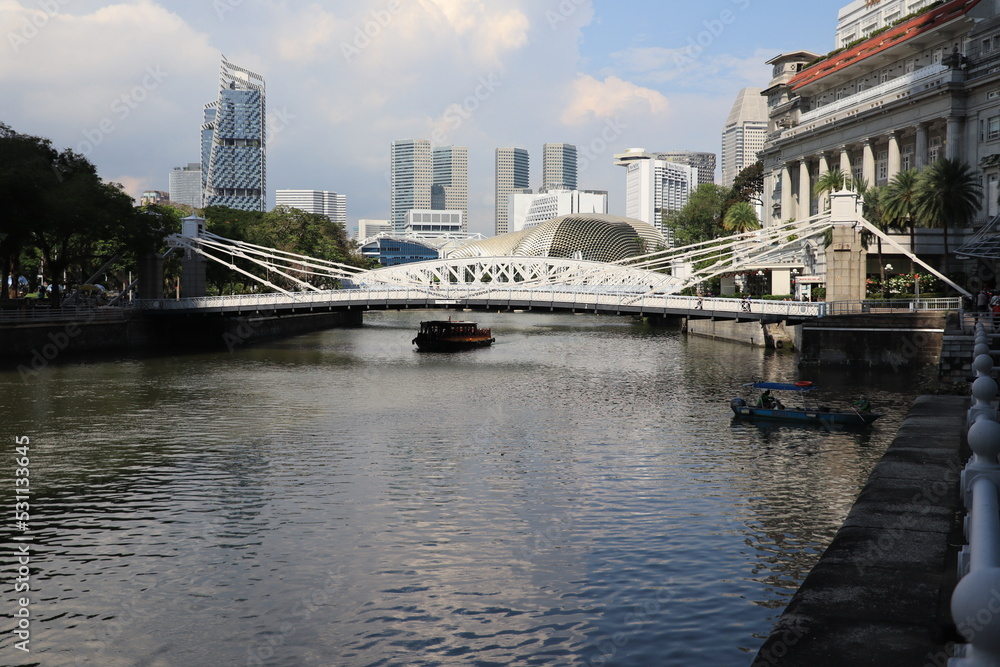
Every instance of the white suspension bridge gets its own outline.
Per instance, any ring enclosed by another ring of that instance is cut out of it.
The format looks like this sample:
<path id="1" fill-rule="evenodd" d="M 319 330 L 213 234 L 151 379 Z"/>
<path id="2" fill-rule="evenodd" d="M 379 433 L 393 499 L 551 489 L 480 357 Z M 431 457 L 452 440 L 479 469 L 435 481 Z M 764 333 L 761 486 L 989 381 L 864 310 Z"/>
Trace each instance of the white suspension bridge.
<path id="1" fill-rule="evenodd" d="M 259 283 L 262 291 L 243 295 L 140 300 L 142 310 L 199 313 L 262 313 L 303 312 L 327 309 L 394 309 L 438 307 L 500 309 L 537 309 L 714 317 L 719 319 L 800 320 L 829 314 L 831 304 L 681 296 L 679 292 L 722 274 L 744 272 L 757 265 L 802 265 L 805 254 L 821 254 L 825 236 L 834 224 L 829 213 L 810 218 L 682 247 L 666 249 L 612 263 L 554 257 L 499 256 L 440 259 L 369 270 L 224 238 L 186 223 L 184 233 L 170 237 L 171 248 L 183 250 L 188 258 L 201 257 Z M 967 292 L 861 217 L 854 224 L 962 293 Z"/>

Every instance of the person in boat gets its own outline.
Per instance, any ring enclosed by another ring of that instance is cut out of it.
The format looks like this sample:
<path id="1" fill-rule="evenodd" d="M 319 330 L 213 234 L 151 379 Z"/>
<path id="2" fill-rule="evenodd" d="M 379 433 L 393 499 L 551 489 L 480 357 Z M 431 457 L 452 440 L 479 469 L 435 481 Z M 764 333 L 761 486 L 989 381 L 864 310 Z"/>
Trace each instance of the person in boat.
<path id="1" fill-rule="evenodd" d="M 871 412 L 871 404 L 866 396 L 862 396 L 857 400 L 851 404 L 860 412 L 869 413 Z"/>
<path id="2" fill-rule="evenodd" d="M 756 407 L 770 409 L 775 407 L 775 399 L 772 397 L 769 388 L 762 393 L 758 399 Z"/>

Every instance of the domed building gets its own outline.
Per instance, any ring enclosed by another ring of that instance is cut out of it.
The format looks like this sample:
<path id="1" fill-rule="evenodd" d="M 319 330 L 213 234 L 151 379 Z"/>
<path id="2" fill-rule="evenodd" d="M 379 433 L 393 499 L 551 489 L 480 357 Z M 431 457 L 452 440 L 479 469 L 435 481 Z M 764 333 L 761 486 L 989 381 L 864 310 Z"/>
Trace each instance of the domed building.
<path id="1" fill-rule="evenodd" d="M 450 258 L 514 256 L 570 258 L 603 262 L 613 262 L 652 252 L 668 246 L 667 240 L 655 227 L 639 220 L 607 214 L 566 214 L 523 230 L 465 244 L 448 253 Z"/>

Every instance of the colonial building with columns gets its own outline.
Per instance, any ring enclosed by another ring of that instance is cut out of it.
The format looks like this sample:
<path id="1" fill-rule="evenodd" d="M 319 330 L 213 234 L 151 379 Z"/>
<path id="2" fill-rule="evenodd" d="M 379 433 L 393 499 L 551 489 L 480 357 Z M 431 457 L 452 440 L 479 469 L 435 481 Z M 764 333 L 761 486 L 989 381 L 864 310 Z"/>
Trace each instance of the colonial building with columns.
<path id="1" fill-rule="evenodd" d="M 802 220 L 825 210 L 827 203 L 813 192 L 819 176 L 836 167 L 849 176 L 875 186 L 887 184 L 899 171 L 923 167 L 940 158 L 958 158 L 979 171 L 984 194 L 979 223 L 997 214 L 997 184 L 1000 177 L 1000 0 L 954 0 L 926 7 L 864 40 L 822 57 L 806 51 L 783 54 L 771 60 L 774 78 L 762 94 L 767 98 L 769 113 L 768 138 L 760 154 L 765 174 L 764 225 L 792 219 Z"/>

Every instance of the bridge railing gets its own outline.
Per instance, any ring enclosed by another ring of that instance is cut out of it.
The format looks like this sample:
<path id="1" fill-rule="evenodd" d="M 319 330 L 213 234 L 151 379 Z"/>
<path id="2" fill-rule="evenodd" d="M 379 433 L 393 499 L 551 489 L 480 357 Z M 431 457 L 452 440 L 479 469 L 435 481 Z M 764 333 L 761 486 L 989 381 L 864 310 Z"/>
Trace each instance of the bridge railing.
<path id="1" fill-rule="evenodd" d="M 40 307 L 34 307 L 11 310 L 0 310 L 0 324 L 25 324 L 49 322 L 118 321 L 125 320 L 132 309 L 127 307 L 105 307 L 67 306 L 58 308 Z"/>
<path id="2" fill-rule="evenodd" d="M 947 297 L 949 298 L 892 299 L 886 300 L 876 299 L 828 302 L 826 314 L 831 315 L 857 314 L 861 313 L 874 314 L 895 314 L 908 312 L 929 311 L 958 311 L 962 308 L 961 297 Z"/>

